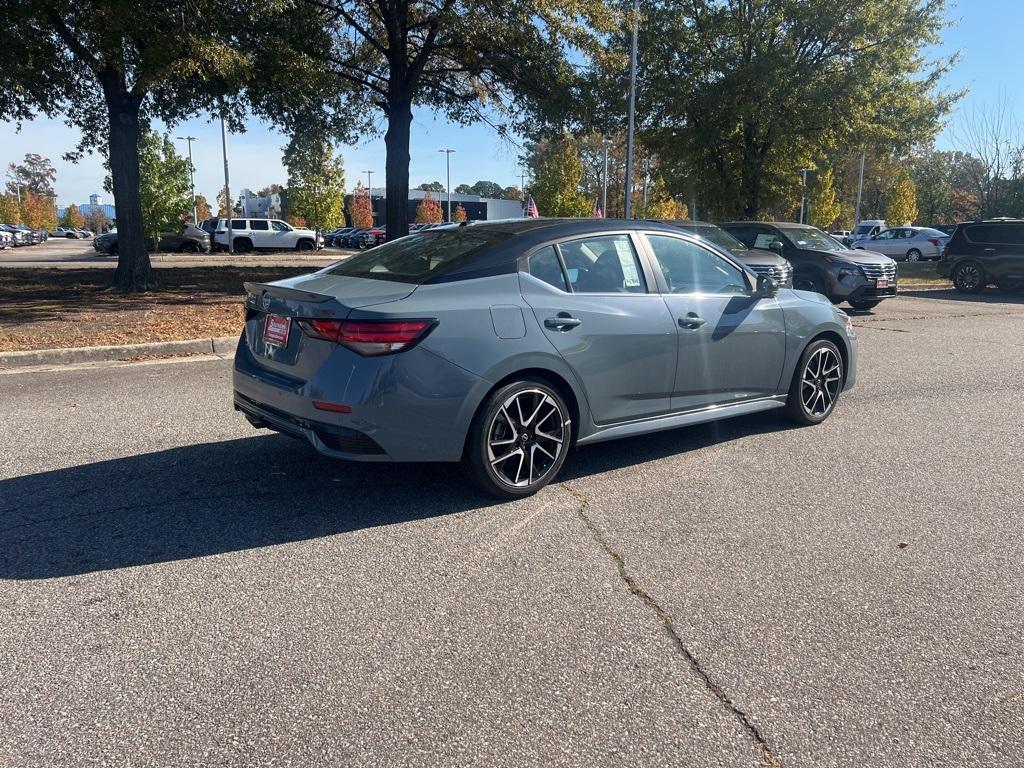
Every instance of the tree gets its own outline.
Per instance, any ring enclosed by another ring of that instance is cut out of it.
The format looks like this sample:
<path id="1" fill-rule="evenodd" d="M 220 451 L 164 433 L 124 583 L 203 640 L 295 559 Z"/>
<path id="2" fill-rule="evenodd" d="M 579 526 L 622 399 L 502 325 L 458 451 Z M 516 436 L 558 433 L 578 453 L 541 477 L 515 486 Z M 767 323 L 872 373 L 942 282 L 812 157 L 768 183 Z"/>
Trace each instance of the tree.
<path id="1" fill-rule="evenodd" d="M 973 162 L 965 164 L 963 168 L 978 206 L 977 216 L 983 218 L 1009 214 L 1007 193 L 1021 181 L 1024 170 L 1024 150 L 1012 107 L 1007 97 L 1003 96 L 994 105 L 977 107 L 963 120 L 955 140 L 962 150 L 973 158 Z"/>
<path id="2" fill-rule="evenodd" d="M 7 191 L 17 194 L 31 193 L 45 197 L 54 197 L 53 185 L 56 178 L 56 172 L 50 160 L 38 154 L 30 153 L 25 155 L 24 162 L 19 165 L 12 163 L 8 164 L 7 183 Z"/>
<path id="3" fill-rule="evenodd" d="M 505 188 L 502 192 L 502 198 L 509 200 L 523 200 L 523 193 L 519 188 L 513 185 Z"/>
<path id="4" fill-rule="evenodd" d="M 828 229 L 832 227 L 841 212 L 841 206 L 837 199 L 832 169 L 828 168 L 816 174 L 816 179 L 809 200 L 809 213 L 808 220 L 812 225 L 822 229 Z"/>
<path id="5" fill-rule="evenodd" d="M 648 0 L 640 35 L 638 130 L 643 143 L 661 156 L 671 188 L 674 179 L 689 179 L 713 216 L 753 218 L 794 209 L 800 194 L 799 167 L 813 166 L 840 149 L 851 155 L 865 147 L 900 153 L 934 136 L 959 94 L 940 91 L 940 80 L 956 58 L 930 63 L 920 52 L 937 42 L 945 21 L 943 0 L 865 0 L 839 3 L 831 0 L 697 0 L 683 4 L 667 0 Z M 622 69 L 606 67 L 593 91 L 604 94 L 610 108 L 591 110 L 595 121 L 622 112 Z M 622 51 L 627 41 L 616 36 L 611 48 Z"/>
<path id="6" fill-rule="evenodd" d="M 32 229 L 53 229 L 56 225 L 56 217 L 53 205 L 52 198 L 47 198 L 39 194 L 29 192 L 23 194 L 21 206 L 21 221 Z"/>
<path id="7" fill-rule="evenodd" d="M 468 217 L 467 212 L 464 207 L 459 203 L 452 214 L 452 222 L 463 222 L 467 221 Z"/>
<path id="8" fill-rule="evenodd" d="M 195 197 L 195 206 L 198 218 L 197 224 L 212 217 L 212 210 L 206 197 L 200 194 Z"/>
<path id="9" fill-rule="evenodd" d="M 587 216 L 591 214 L 591 198 L 579 189 L 583 174 L 583 169 L 579 154 L 568 140 L 559 141 L 537 172 L 531 191 L 538 208 L 545 216 L 560 217 Z"/>
<path id="10" fill-rule="evenodd" d="M 531 114 L 539 116 L 561 109 L 568 99 L 568 87 L 578 79 L 568 56 L 570 46 L 583 50 L 597 45 L 598 33 L 615 26 L 615 16 L 601 0 L 524 0 L 514 3 L 494 0 L 300 0 L 275 29 L 282 43 L 264 48 L 260 55 L 273 60 L 298 57 L 311 60 L 320 77 L 314 87 L 322 91 L 333 81 L 337 94 L 357 91 L 384 115 L 386 156 L 386 221 L 392 237 L 407 233 L 411 125 L 414 106 L 432 107 L 456 122 L 488 121 L 503 135 L 509 128 L 495 122 L 504 115 L 525 125 Z M 324 104 L 324 114 L 341 113 L 360 119 L 371 131 L 375 124 L 372 115 L 360 115 Z M 257 61 L 255 71 L 273 70 Z"/>
<path id="11" fill-rule="evenodd" d="M 76 205 L 72 203 L 65 209 L 64 213 L 61 217 L 60 222 L 62 226 L 74 229 L 79 229 L 84 227 L 85 223 L 85 218 Z"/>
<path id="12" fill-rule="evenodd" d="M 889 197 L 886 213 L 886 219 L 891 226 L 898 226 L 912 223 L 917 217 L 916 192 L 914 183 L 906 169 L 901 169 L 892 187 Z"/>
<path id="13" fill-rule="evenodd" d="M 160 233 L 177 229 L 183 217 L 190 211 L 192 202 L 188 159 L 178 154 L 168 134 L 162 134 L 146 129 L 141 136 L 139 161 L 140 175 L 139 197 L 145 233 L 155 242 L 159 241 Z M 120 225 L 118 226 L 118 237 L 120 250 Z"/>
<path id="14" fill-rule="evenodd" d="M 86 217 L 87 228 L 97 234 L 104 232 L 109 227 L 110 223 L 108 216 L 101 208 L 95 207 L 89 211 Z"/>
<path id="15" fill-rule="evenodd" d="M 343 160 L 340 155 L 336 156 L 330 143 L 324 135 L 318 132 L 308 132 L 295 135 L 285 148 L 283 161 L 289 173 L 288 183 L 289 215 L 302 217 L 308 226 L 323 230 L 335 228 L 343 219 L 343 202 L 345 193 Z"/>
<path id="16" fill-rule="evenodd" d="M 15 195 L 9 193 L 0 195 L 0 223 L 8 223 L 12 224 L 17 223 L 21 215 L 19 203 Z"/>
<path id="17" fill-rule="evenodd" d="M 446 186 L 439 181 L 434 181 L 427 183 L 423 183 L 418 186 L 417 189 L 425 191 L 440 193 L 446 190 Z"/>
<path id="18" fill-rule="evenodd" d="M 359 229 L 363 229 L 372 227 L 374 222 L 372 203 L 370 199 L 368 191 L 362 187 L 361 183 L 357 183 L 356 189 L 348 201 L 348 215 L 352 226 Z"/>
<path id="19" fill-rule="evenodd" d="M 124 291 L 146 290 L 150 285 L 150 263 L 145 245 L 142 201 L 140 195 L 140 139 L 149 118 L 158 118 L 169 124 L 214 105 L 218 96 L 236 90 L 245 71 L 242 58 L 228 41 L 240 29 L 272 27 L 271 4 L 260 5 L 266 17 L 254 26 L 245 0 L 218 0 L 189 6 L 186 12 L 180 4 L 129 0 L 83 0 L 71 3 L 48 0 L 25 0 L 4 4 L 5 43 L 0 49 L 0 116 L 18 120 L 30 119 L 37 114 L 60 115 L 82 130 L 82 140 L 72 157 L 97 148 L 107 156 L 118 213 L 119 255 L 113 283 Z M 240 106 L 232 102 L 227 117 L 238 125 Z"/>
<path id="20" fill-rule="evenodd" d="M 415 221 L 417 223 L 439 223 L 443 221 L 443 214 L 439 201 L 434 198 L 430 192 L 427 192 L 417 207 Z"/>
<path id="21" fill-rule="evenodd" d="M 465 195 L 474 194 L 472 186 L 464 183 L 455 187 L 453 191 L 457 194 L 461 194 Z"/>

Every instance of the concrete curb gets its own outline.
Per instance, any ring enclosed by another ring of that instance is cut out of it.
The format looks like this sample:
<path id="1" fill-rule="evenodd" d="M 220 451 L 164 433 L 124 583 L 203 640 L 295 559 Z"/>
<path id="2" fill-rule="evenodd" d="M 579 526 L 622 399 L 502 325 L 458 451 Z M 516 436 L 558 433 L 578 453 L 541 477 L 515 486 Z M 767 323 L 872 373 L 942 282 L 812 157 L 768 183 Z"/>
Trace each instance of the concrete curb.
<path id="1" fill-rule="evenodd" d="M 141 355 L 224 354 L 234 353 L 238 340 L 238 336 L 229 336 L 204 339 L 158 342 L 125 345 L 72 348 L 62 348 L 5 352 L 0 353 L 0 367 L 20 367 L 44 365 L 76 364 L 90 362 L 114 361 Z"/>

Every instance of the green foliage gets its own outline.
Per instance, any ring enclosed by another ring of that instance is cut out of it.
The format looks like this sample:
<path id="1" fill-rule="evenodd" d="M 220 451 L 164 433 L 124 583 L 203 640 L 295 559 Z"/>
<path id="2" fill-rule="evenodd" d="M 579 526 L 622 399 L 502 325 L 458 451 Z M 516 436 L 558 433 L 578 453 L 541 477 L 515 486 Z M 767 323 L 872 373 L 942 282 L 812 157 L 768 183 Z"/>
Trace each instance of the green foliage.
<path id="1" fill-rule="evenodd" d="M 592 213 L 590 197 L 580 189 L 583 173 L 583 167 L 579 154 L 570 141 L 563 139 L 554 145 L 544 160 L 536 175 L 531 191 L 541 216 L 564 217 L 587 216 Z"/>
<path id="2" fill-rule="evenodd" d="M 649 186 L 646 207 L 642 203 L 635 208 L 635 218 L 670 219 L 685 219 L 688 211 L 687 206 L 683 203 L 678 202 L 669 194 L 663 177 L 659 174 L 654 177 L 653 181 Z"/>
<path id="3" fill-rule="evenodd" d="M 515 186 L 508 186 L 503 189 L 501 199 L 514 200 L 523 200 L 523 195 L 522 190 Z"/>
<path id="4" fill-rule="evenodd" d="M 913 223 L 917 217 L 916 190 L 915 185 L 910 175 L 905 169 L 901 169 L 894 182 L 889 197 L 886 213 L 887 222 L 892 226 L 896 226 Z"/>
<path id="5" fill-rule="evenodd" d="M 145 231 L 148 236 L 158 240 L 161 232 L 178 230 L 183 217 L 192 207 L 188 159 L 178 154 L 169 135 L 147 130 L 143 133 L 140 144 L 140 198 Z"/>
<path id="6" fill-rule="evenodd" d="M 348 199 L 348 217 L 353 227 L 358 228 L 368 228 L 373 226 L 374 220 L 372 204 L 368 192 L 359 182 L 354 192 Z"/>
<path id="7" fill-rule="evenodd" d="M 60 224 L 65 227 L 76 229 L 84 228 L 85 222 L 85 217 L 80 211 L 76 204 L 72 203 L 65 210 L 60 219 Z"/>
<path id="8" fill-rule="evenodd" d="M 809 199 L 809 223 L 814 226 L 826 230 L 831 228 L 841 213 L 841 206 L 837 199 L 836 191 L 834 186 L 833 171 L 829 168 L 817 174 L 814 186 Z"/>
<path id="9" fill-rule="evenodd" d="M 440 193 L 446 191 L 446 186 L 439 181 L 434 181 L 427 183 L 423 183 L 418 186 L 417 189 L 425 191 Z"/>
<path id="10" fill-rule="evenodd" d="M 495 199 L 504 199 L 504 188 L 497 182 L 481 180 L 472 185 L 462 184 L 456 187 L 454 191 L 460 194 L 466 194 Z"/>
<path id="11" fill-rule="evenodd" d="M 22 164 L 9 163 L 7 177 L 7 191 L 17 194 L 20 188 L 22 196 L 26 193 L 32 193 L 44 197 L 52 197 L 54 193 L 53 185 L 56 178 L 56 172 L 51 161 L 47 158 L 35 153 L 27 153 Z"/>
<path id="12" fill-rule="evenodd" d="M 343 160 L 340 155 L 335 156 L 331 143 L 320 133 L 305 133 L 294 137 L 285 148 L 283 161 L 288 171 L 288 215 L 303 217 L 308 227 L 324 230 L 332 229 L 343 221 L 343 208 L 345 192 Z"/>
<path id="13" fill-rule="evenodd" d="M 427 193 L 417 206 L 415 221 L 417 223 L 439 223 L 443 221 L 443 214 L 439 201 L 434 198 L 430 192 Z"/>

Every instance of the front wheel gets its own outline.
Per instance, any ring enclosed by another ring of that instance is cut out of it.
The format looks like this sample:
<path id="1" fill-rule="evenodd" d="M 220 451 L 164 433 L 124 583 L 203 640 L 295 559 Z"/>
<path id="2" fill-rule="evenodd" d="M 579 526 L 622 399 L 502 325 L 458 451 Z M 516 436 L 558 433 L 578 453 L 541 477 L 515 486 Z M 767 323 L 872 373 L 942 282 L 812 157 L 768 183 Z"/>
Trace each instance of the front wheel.
<path id="1" fill-rule="evenodd" d="M 308 240 L 302 240 L 297 243 L 296 249 L 300 251 L 310 251 L 314 249 L 314 245 L 312 241 Z"/>
<path id="2" fill-rule="evenodd" d="M 870 310 L 876 307 L 881 303 L 880 300 L 850 300 L 849 303 L 852 308 L 859 311 L 865 311 Z"/>
<path id="3" fill-rule="evenodd" d="M 921 260 L 922 255 L 920 250 L 916 249 L 910 249 L 906 255 L 906 260 L 909 262 L 917 262 Z"/>
<path id="4" fill-rule="evenodd" d="M 786 405 L 786 413 L 791 420 L 800 425 L 807 426 L 819 424 L 830 415 L 839 399 L 843 384 L 844 374 L 842 357 L 837 346 L 829 340 L 821 339 L 810 344 L 805 350 L 794 373 Z"/>
<path id="5" fill-rule="evenodd" d="M 952 277 L 953 284 L 956 290 L 962 293 L 967 293 L 971 294 L 981 292 L 985 287 L 987 281 L 982 267 L 974 261 L 967 261 L 959 264 L 955 267 Z"/>
<path id="6" fill-rule="evenodd" d="M 797 274 L 793 280 L 793 286 L 795 290 L 802 290 L 821 294 L 825 296 L 825 289 L 821 281 L 816 276 L 807 274 Z"/>
<path id="7" fill-rule="evenodd" d="M 479 410 L 472 423 L 463 462 L 472 480 L 483 490 L 493 496 L 504 498 L 519 498 L 532 495 L 549 483 L 557 475 L 565 460 L 571 441 L 572 431 L 568 408 L 560 394 L 546 383 L 533 379 L 524 379 L 509 384 L 495 391 Z"/>

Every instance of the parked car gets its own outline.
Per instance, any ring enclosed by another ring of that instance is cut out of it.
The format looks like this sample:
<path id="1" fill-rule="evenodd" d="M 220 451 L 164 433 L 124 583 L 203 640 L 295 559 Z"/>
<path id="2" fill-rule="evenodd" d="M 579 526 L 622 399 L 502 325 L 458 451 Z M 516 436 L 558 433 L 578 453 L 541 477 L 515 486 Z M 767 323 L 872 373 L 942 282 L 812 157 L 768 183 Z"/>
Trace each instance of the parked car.
<path id="1" fill-rule="evenodd" d="M 361 240 L 363 233 L 367 231 L 365 228 L 354 228 L 352 231 L 344 235 L 339 238 L 335 238 L 335 243 L 341 247 L 350 249 L 357 248 Z"/>
<path id="2" fill-rule="evenodd" d="M 696 235 L 727 251 L 758 275 L 764 274 L 776 280 L 781 287 L 792 288 L 792 265 L 784 258 L 771 250 L 749 248 L 742 242 L 721 228 L 711 223 L 688 220 L 661 220 L 661 223 L 673 226 Z"/>
<path id="3" fill-rule="evenodd" d="M 211 249 L 211 242 L 209 234 L 202 229 L 189 224 L 182 233 L 162 233 L 158 242 L 155 247 L 152 238 L 147 238 L 147 250 L 152 251 L 183 253 L 209 253 Z M 118 254 L 118 235 L 115 231 L 96 236 L 93 241 L 94 248 L 98 253 L 111 254 Z"/>
<path id="4" fill-rule="evenodd" d="M 374 227 L 363 231 L 362 235 L 357 243 L 357 247 L 364 249 L 374 247 L 386 241 L 386 225 L 379 227 Z"/>
<path id="5" fill-rule="evenodd" d="M 882 300 L 897 295 L 897 279 L 896 264 L 891 258 L 865 250 L 851 250 L 817 228 L 802 224 L 749 221 L 724 223 L 719 225 L 752 248 L 768 248 L 778 253 L 789 261 L 794 269 L 793 288 L 822 294 L 835 303 L 847 302 L 856 310 L 874 309 Z"/>
<path id="6" fill-rule="evenodd" d="M 13 224 L 6 223 L 0 224 L 0 228 L 11 234 L 14 240 L 14 245 L 17 247 L 35 244 L 35 239 L 30 230 Z"/>
<path id="7" fill-rule="evenodd" d="M 944 249 L 937 265 L 937 273 L 943 277 L 951 278 L 956 289 L 963 293 L 978 293 L 993 283 L 1007 292 L 1024 290 L 1024 220 L 1004 219 L 959 223 Z"/>
<path id="8" fill-rule="evenodd" d="M 84 229 L 76 229 L 82 239 L 90 239 L 94 237 L 94 233 L 92 231 Z"/>
<path id="9" fill-rule="evenodd" d="M 238 253 L 244 253 L 256 250 L 315 250 L 323 247 L 323 236 L 312 230 L 304 228 L 297 228 L 283 221 L 276 219 L 246 218 L 231 219 L 233 250 Z M 215 242 L 227 248 L 228 242 L 227 219 L 218 219 L 215 232 Z"/>
<path id="10" fill-rule="evenodd" d="M 857 223 L 854 230 L 849 237 L 849 242 L 843 244 L 849 247 L 854 245 L 860 240 L 864 240 L 869 239 L 887 227 L 885 220 L 874 220 L 866 219 Z"/>
<path id="11" fill-rule="evenodd" d="M 853 235 L 852 231 L 846 230 L 834 230 L 829 232 L 830 236 L 836 239 L 844 245 L 849 246 L 851 242 L 852 235 Z"/>
<path id="12" fill-rule="evenodd" d="M 69 239 L 78 239 L 80 236 L 77 230 L 63 227 L 57 227 L 50 232 L 52 237 L 63 237 Z"/>
<path id="13" fill-rule="evenodd" d="M 0 249 L 7 250 L 5 249 L 13 248 L 15 244 L 13 234 L 4 230 L 0 229 Z"/>
<path id="14" fill-rule="evenodd" d="M 896 260 L 904 260 L 912 262 L 923 260 L 938 260 L 942 250 L 949 238 L 945 233 L 936 229 L 920 227 L 899 227 L 886 229 L 868 239 L 860 239 L 853 247 L 857 249 L 865 249 L 884 254 Z"/>
<path id="15" fill-rule="evenodd" d="M 344 228 L 336 228 L 324 233 L 323 235 L 324 241 L 324 247 L 332 247 L 334 244 L 334 238 L 339 235 L 343 234 L 351 229 L 346 227 Z"/>
<path id="16" fill-rule="evenodd" d="M 254 425 L 299 437 L 327 456 L 360 461 L 462 461 L 473 480 L 492 495 L 513 498 L 535 493 L 559 473 L 570 447 L 779 408 L 803 426 L 823 422 L 856 379 L 856 344 L 849 318 L 821 296 L 779 288 L 772 278 L 756 276 L 729 253 L 676 227 L 646 221 L 526 219 L 417 232 L 307 275 L 266 284 L 246 283 L 246 320 L 234 361 L 234 405 Z"/>

